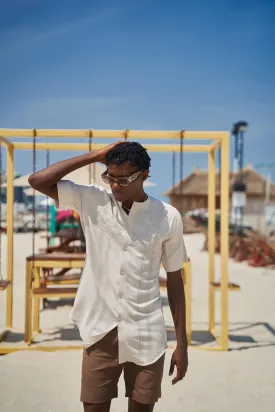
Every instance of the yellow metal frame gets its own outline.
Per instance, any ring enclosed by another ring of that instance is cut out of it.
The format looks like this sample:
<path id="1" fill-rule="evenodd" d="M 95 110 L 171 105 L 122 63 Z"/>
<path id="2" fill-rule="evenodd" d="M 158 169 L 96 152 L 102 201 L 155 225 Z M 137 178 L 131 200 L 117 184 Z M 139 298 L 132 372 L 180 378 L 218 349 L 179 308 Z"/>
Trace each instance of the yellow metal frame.
<path id="1" fill-rule="evenodd" d="M 208 330 L 215 339 L 217 343 L 217 347 L 207 347 L 207 349 L 228 350 L 228 293 L 229 289 L 228 284 L 228 267 L 229 245 L 229 134 L 228 137 L 221 139 L 220 143 L 221 153 L 221 176 L 220 199 L 220 211 L 221 215 L 220 230 L 221 234 L 220 239 L 221 271 L 220 294 L 221 324 L 220 341 L 215 333 L 215 291 L 218 289 L 214 286 L 215 278 L 215 266 L 216 232 L 215 228 L 216 208 L 216 181 L 215 158 L 216 149 L 220 146 L 213 144 L 209 150 L 208 159 L 208 247 L 209 265 L 208 269 L 209 279 L 208 286 L 209 290 L 208 303 L 209 304 L 208 313 L 209 318 L 208 325 Z"/>
<path id="2" fill-rule="evenodd" d="M 13 182 L 14 180 L 14 149 L 13 144 L 4 137 L 0 136 L 0 144 L 6 148 L 7 154 L 7 262 L 10 262 L 6 266 L 6 279 L 10 282 L 5 290 L 0 292 L 1 293 L 6 293 L 6 309 L 5 324 L 5 328 L 0 334 L 0 342 L 4 339 L 9 330 L 12 328 L 13 312 L 13 232 L 14 218 L 13 214 L 14 194 Z"/>
<path id="3" fill-rule="evenodd" d="M 83 130 L 21 129 L 0 129 L 0 143 L 7 148 L 7 235 L 8 239 L 7 246 L 7 258 L 9 263 L 7 267 L 7 279 L 11 282 L 7 290 L 6 327 L 7 331 L 12 328 L 13 286 L 13 206 L 14 150 L 33 150 L 33 144 L 29 141 L 21 142 L 18 138 L 57 138 L 87 138 L 92 137 L 97 139 L 104 138 L 116 139 L 179 140 L 184 136 L 184 141 L 191 140 L 212 140 L 211 144 L 190 145 L 185 143 L 182 148 L 179 144 L 144 144 L 148 151 L 155 152 L 197 152 L 207 153 L 209 161 L 208 188 L 209 217 L 208 224 L 209 279 L 209 330 L 217 342 L 216 346 L 200 346 L 210 350 L 228 350 L 228 259 L 229 237 L 229 144 L 230 132 L 204 131 L 158 131 L 106 130 L 87 129 Z M 221 166 L 222 170 L 221 177 L 221 234 L 220 238 L 221 246 L 221 275 L 220 288 L 214 287 L 215 269 L 214 261 L 215 256 L 215 153 L 220 146 L 221 150 Z M 89 149 L 88 143 L 62 143 L 36 142 L 36 150 L 61 150 L 84 151 Z M 221 318 L 221 327 L 220 340 L 215 335 L 215 315 L 214 294 L 216 290 L 220 290 Z M 186 293 L 186 301 L 191 301 L 191 274 L 189 265 L 189 281 Z M 0 346 L 0 353 L 7 353 L 19 349 L 13 348 L 4 348 Z M 42 350 L 73 349 L 72 346 L 60 348 L 43 347 Z M 187 308 L 187 319 L 190 319 L 190 332 L 191 330 L 191 303 Z M 93 143 L 93 149 L 102 148 L 106 144 Z M 33 314 L 36 316 L 35 329 L 38 330 L 37 314 Z M 16 140 L 11 141 L 6 138 L 11 137 Z M 37 309 L 37 299 L 33 307 Z M 40 350 L 36 346 L 33 350 Z M 64 261 L 61 266 L 64 267 Z"/>

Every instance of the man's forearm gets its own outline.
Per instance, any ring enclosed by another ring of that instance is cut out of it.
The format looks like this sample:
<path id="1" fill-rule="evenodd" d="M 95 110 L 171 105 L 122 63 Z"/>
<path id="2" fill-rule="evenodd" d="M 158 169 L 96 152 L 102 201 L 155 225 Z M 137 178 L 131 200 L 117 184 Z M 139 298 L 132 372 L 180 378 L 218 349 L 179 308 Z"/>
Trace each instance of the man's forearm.
<path id="1" fill-rule="evenodd" d="M 88 165 L 96 161 L 96 153 L 91 152 L 55 163 L 44 169 L 38 171 L 33 174 L 29 177 L 29 182 L 31 186 L 38 190 L 42 185 L 44 188 L 54 186 L 58 182 L 65 176 L 75 170 Z"/>
<path id="2" fill-rule="evenodd" d="M 170 309 L 171 311 L 175 327 L 176 334 L 177 340 L 177 345 L 183 347 L 181 348 L 187 349 L 188 344 L 187 340 L 186 329 L 186 313 L 185 298 L 184 287 L 181 274 L 181 270 L 176 272 L 172 272 L 167 274 L 167 291 Z"/>
<path id="3" fill-rule="evenodd" d="M 107 152 L 122 142 L 116 142 L 104 147 L 82 155 L 58 162 L 44 169 L 38 171 L 32 174 L 29 178 L 29 184 L 36 190 L 52 198 L 56 201 L 58 201 L 57 184 L 63 177 L 76 170 L 80 168 L 88 165 L 95 162 L 100 162 L 106 165 L 106 156 Z"/>

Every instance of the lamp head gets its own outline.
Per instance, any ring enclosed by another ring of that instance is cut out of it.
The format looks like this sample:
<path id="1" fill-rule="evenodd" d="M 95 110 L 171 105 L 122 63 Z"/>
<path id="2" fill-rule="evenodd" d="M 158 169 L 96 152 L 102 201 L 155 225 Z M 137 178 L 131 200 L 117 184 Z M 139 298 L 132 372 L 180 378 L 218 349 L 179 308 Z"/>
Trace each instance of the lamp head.
<path id="1" fill-rule="evenodd" d="M 237 136 L 240 130 L 241 131 L 245 131 L 248 126 L 248 123 L 245 121 L 239 121 L 233 124 L 232 132 L 232 135 Z"/>

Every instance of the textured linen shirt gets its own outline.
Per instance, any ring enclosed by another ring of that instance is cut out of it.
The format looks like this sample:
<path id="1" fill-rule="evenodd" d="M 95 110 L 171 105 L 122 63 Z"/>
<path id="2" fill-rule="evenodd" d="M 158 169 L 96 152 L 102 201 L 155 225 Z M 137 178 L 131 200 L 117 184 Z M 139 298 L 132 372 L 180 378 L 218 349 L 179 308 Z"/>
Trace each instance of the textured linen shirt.
<path id="1" fill-rule="evenodd" d="M 78 327 L 83 344 L 87 348 L 98 341 L 113 328 L 118 328 L 119 363 L 133 362 L 139 365 L 147 365 L 156 361 L 167 350 L 167 337 L 159 287 L 159 274 L 161 263 L 167 273 L 181 269 L 183 262 L 187 259 L 183 236 L 182 220 L 178 210 L 166 203 L 149 196 L 145 202 L 134 202 L 129 215 L 125 213 L 120 202 L 116 201 L 112 193 L 98 186 L 92 185 L 79 185 L 67 180 L 63 180 L 58 183 L 58 208 L 74 209 L 80 217 L 86 241 L 86 260 L 70 318 Z"/>

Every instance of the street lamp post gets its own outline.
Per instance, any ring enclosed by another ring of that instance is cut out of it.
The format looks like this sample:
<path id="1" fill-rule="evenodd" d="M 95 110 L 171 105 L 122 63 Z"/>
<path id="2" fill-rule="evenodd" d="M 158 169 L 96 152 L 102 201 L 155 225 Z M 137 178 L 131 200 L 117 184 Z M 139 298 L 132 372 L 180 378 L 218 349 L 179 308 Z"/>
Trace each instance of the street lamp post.
<path id="1" fill-rule="evenodd" d="M 245 121 L 240 121 L 233 124 L 232 134 L 235 138 L 234 163 L 235 180 L 233 184 L 232 191 L 232 205 L 234 216 L 234 222 L 237 226 L 238 222 L 240 227 L 241 227 L 243 223 L 243 209 L 246 204 L 246 186 L 244 182 L 243 170 L 244 148 L 244 133 L 248 126 L 248 123 Z"/>

